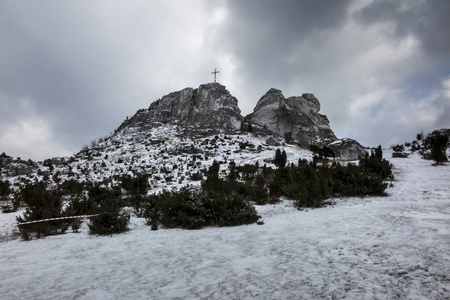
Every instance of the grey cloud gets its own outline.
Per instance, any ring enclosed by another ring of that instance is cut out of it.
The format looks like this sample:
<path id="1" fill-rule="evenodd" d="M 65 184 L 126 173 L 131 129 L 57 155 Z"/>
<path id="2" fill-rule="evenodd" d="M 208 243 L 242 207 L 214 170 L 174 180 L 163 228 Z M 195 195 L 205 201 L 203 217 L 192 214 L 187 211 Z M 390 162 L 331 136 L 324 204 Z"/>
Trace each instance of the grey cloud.
<path id="1" fill-rule="evenodd" d="M 374 1 L 359 11 L 352 10 L 360 1 L 236 0 L 220 1 L 130 1 L 125 4 L 119 1 L 33 2 L 20 1 L 0 2 L 0 99 L 2 124 L 31 115 L 49 125 L 54 141 L 75 152 L 90 140 L 106 135 L 117 127 L 124 118 L 170 92 L 212 81 L 211 71 L 216 67 L 221 71 L 218 78 L 239 101 L 243 114 L 249 113 L 261 96 L 272 87 L 282 89 L 286 97 L 306 92 L 313 92 L 322 103 L 322 113 L 327 114 L 337 135 L 344 136 L 353 132 L 355 137 L 375 144 L 384 143 L 383 136 L 374 134 L 372 129 L 379 124 L 385 126 L 382 131 L 393 125 L 403 103 L 393 95 L 400 89 L 408 101 L 418 101 L 441 88 L 442 80 L 450 73 L 449 24 L 449 5 L 444 1 Z M 382 99 L 372 100 L 386 122 L 370 118 L 371 105 L 365 105 L 360 117 L 350 113 L 358 99 L 375 95 L 383 88 Z M 212 23 L 214 10 L 220 6 L 227 10 L 225 22 Z M 409 35 L 419 41 L 418 50 L 407 44 Z M 445 100 L 430 103 L 434 112 L 439 105 L 446 112 Z M 434 125 L 449 126 L 443 113 Z M 398 130 L 388 139 L 403 138 L 405 130 Z M 382 23 L 390 23 L 393 30 L 381 30 Z M 394 110 L 387 103 L 397 102 Z"/>
<path id="2" fill-rule="evenodd" d="M 394 26 L 394 31 L 391 33 L 396 37 L 404 37 L 408 35 L 412 35 L 420 40 L 427 56 L 436 63 L 433 67 L 440 67 L 438 61 L 450 58 L 450 40 L 448 36 L 448 28 L 450 28 L 450 3 L 447 1 L 402 1 L 382 0 L 380 1 L 374 1 L 365 7 L 355 16 L 361 24 L 368 26 L 382 22 L 391 22 Z M 443 67 L 443 71 L 448 71 L 448 63 Z"/>
<path id="3" fill-rule="evenodd" d="M 229 1 L 230 16 L 228 29 L 225 34 L 229 37 L 230 49 L 239 59 L 242 71 L 257 80 L 273 81 L 275 77 L 280 82 L 287 80 L 296 73 L 302 71 L 298 65 L 289 60 L 296 50 L 299 44 L 309 39 L 311 35 L 319 34 L 321 31 L 334 30 L 343 24 L 347 10 L 348 1 L 334 1 L 330 2 L 285 0 L 281 1 L 256 1 Z"/>
<path id="4" fill-rule="evenodd" d="M 320 90 L 314 89 L 311 83 L 322 81 L 326 77 L 332 77 L 333 70 L 330 64 L 340 63 L 335 60 L 326 41 L 330 39 L 334 32 L 346 24 L 347 18 L 349 1 L 296 1 L 285 0 L 281 1 L 228 1 L 229 7 L 229 17 L 223 34 L 226 42 L 225 48 L 237 58 L 237 75 L 242 85 L 246 87 L 246 91 L 242 98 L 245 103 L 239 97 L 242 107 L 253 108 L 258 99 L 271 87 L 282 89 L 286 96 L 297 95 L 303 92 L 312 92 L 320 95 Z M 243 109 L 243 113 L 250 113 L 249 109 Z"/>
<path id="5" fill-rule="evenodd" d="M 109 58 L 101 41 L 97 42 L 90 32 L 96 26 L 95 22 L 84 19 L 80 8 L 69 4 L 63 7 L 56 5 L 56 7 L 43 4 L 34 5 L 29 3 L 19 2 L 15 5 L 4 6 L 0 13 L 1 26 L 0 39 L 5 42 L 0 50 L 0 57 L 2 68 L 0 72 L 0 89 L 7 93 L 29 98 L 35 101 L 34 109 L 38 114 L 47 118 L 52 124 L 59 139 L 65 139 L 68 135 L 72 135 L 69 139 L 82 135 L 85 130 L 81 124 L 93 119 L 94 112 L 99 110 L 95 106 L 100 98 L 108 95 L 107 84 L 113 82 L 110 74 L 114 73 L 114 66 L 120 65 L 119 56 Z"/>
<path id="6" fill-rule="evenodd" d="M 2 3 L 0 10 L 0 39 L 2 43 L 0 50 L 0 92 L 33 101 L 33 112 L 45 119 L 51 126 L 56 139 L 61 143 L 74 150 L 93 139 L 107 134 L 116 128 L 125 117 L 140 107 L 129 105 L 140 96 L 142 102 L 148 99 L 137 90 L 130 73 L 131 66 L 135 65 L 134 45 L 130 45 L 121 35 L 120 29 L 126 30 L 127 24 L 119 20 L 108 20 L 107 14 L 108 10 L 83 1 L 70 3 L 48 2 L 33 3 L 18 1 L 13 3 Z M 117 24 L 116 28 L 109 25 Z"/>

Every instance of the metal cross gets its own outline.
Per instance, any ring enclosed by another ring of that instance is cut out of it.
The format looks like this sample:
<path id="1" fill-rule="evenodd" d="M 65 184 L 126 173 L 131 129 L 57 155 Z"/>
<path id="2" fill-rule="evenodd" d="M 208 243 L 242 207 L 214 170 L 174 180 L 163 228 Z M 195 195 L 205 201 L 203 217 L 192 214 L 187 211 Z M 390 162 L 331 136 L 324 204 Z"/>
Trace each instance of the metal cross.
<path id="1" fill-rule="evenodd" d="M 211 72 L 211 74 L 214 74 L 214 82 L 216 82 L 216 74 L 221 72 L 219 71 L 217 71 L 215 67 L 214 72 Z"/>

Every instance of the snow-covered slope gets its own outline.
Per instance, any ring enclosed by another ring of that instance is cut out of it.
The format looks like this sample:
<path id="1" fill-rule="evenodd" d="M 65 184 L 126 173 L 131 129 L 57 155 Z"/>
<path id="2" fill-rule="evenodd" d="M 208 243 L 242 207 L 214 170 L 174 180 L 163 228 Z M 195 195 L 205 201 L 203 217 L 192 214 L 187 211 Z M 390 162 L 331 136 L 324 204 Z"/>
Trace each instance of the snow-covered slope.
<path id="1" fill-rule="evenodd" d="M 389 197 L 335 199 L 336 205 L 318 209 L 297 211 L 288 200 L 275 205 L 256 207 L 266 224 L 223 228 L 209 228 L 193 231 L 170 229 L 151 231 L 143 219 L 132 218 L 129 232 L 109 237 L 89 236 L 84 228 L 81 233 L 70 233 L 27 242 L 16 239 L 0 242 L 0 299 L 284 299 L 448 299 L 450 294 L 450 189 L 448 183 L 450 172 L 449 166 L 432 167 L 431 163 L 414 154 L 407 159 L 390 159 L 395 167 L 396 180 L 388 191 Z M 14 221 L 14 214 L 0 214 L 0 230 L 5 233 Z"/>
<path id="2" fill-rule="evenodd" d="M 293 162 L 297 164 L 299 158 L 312 160 L 312 153 L 295 145 L 285 145 L 280 138 L 280 146 L 271 146 L 266 143 L 267 138 L 251 134 L 239 134 L 231 135 L 219 134 L 200 138 L 196 137 L 183 135 L 181 129 L 175 125 L 163 125 L 142 131 L 132 127 L 126 128 L 110 137 L 82 150 L 71 157 L 48 160 L 38 163 L 35 171 L 27 175 L 11 177 L 4 177 L 13 183 L 22 184 L 29 182 L 44 180 L 53 184 L 69 180 L 101 182 L 108 186 L 117 183 L 118 177 L 126 174 L 135 175 L 141 173 L 150 174 L 150 183 L 151 193 L 157 192 L 164 188 L 169 190 L 190 184 L 198 185 L 199 181 L 191 181 L 191 175 L 198 173 L 203 174 L 215 160 L 221 164 L 221 168 L 225 173 L 231 161 L 235 162 L 237 166 L 259 163 L 260 167 L 264 165 L 275 167 L 272 162 L 277 148 L 286 151 L 288 163 Z"/>

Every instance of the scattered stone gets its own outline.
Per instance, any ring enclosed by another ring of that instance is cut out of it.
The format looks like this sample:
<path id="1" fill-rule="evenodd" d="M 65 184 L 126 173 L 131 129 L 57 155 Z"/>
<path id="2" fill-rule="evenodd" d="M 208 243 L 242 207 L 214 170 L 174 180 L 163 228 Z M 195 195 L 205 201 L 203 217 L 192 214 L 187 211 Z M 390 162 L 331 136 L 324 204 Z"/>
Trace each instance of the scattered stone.
<path id="1" fill-rule="evenodd" d="M 407 158 L 409 155 L 409 153 L 403 152 L 393 152 L 392 155 L 393 158 Z"/>

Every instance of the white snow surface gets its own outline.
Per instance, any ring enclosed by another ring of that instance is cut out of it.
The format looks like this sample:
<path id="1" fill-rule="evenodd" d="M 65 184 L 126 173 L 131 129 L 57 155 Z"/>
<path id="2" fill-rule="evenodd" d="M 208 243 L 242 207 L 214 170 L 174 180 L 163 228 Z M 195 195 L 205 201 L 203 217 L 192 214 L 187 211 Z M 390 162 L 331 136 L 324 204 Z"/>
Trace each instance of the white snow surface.
<path id="1" fill-rule="evenodd" d="M 87 235 L 86 223 L 80 233 L 69 233 L 26 242 L 19 239 L 3 238 L 0 244 L 0 299 L 344 299 L 450 299 L 450 218 L 449 165 L 434 167 L 414 153 L 408 159 L 389 158 L 395 167 L 395 180 L 388 190 L 389 197 L 334 199 L 335 205 L 322 208 L 297 211 L 287 199 L 276 205 L 256 206 L 265 224 L 223 228 L 209 228 L 193 231 L 173 229 L 150 230 L 143 219 L 131 217 L 130 230 L 123 234 L 103 237 Z M 11 232 L 15 214 L 0 214 L 0 229 L 3 237 Z"/>

